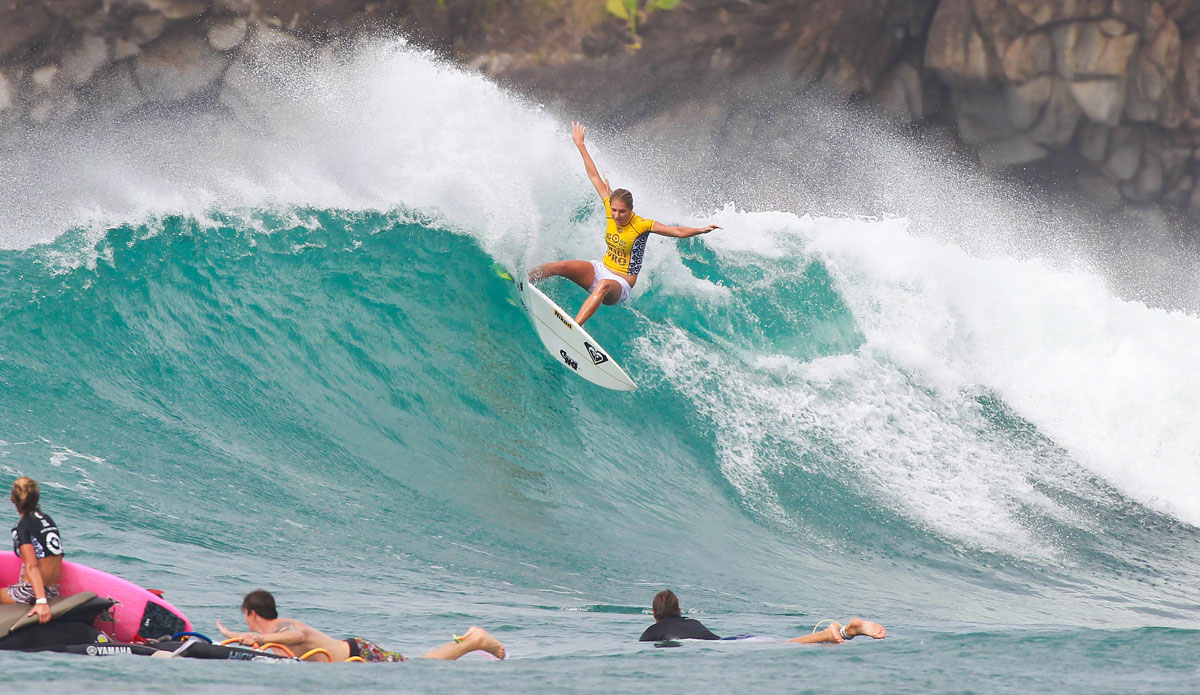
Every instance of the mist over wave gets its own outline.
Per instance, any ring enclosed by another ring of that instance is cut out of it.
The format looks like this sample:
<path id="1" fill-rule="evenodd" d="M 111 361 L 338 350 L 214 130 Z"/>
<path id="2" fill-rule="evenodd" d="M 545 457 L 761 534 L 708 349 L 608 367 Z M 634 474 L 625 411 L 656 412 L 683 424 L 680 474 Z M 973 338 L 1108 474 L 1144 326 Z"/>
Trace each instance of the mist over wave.
<path id="1" fill-rule="evenodd" d="M 894 175 L 880 199 L 893 217 L 811 216 L 755 200 L 707 198 L 667 148 L 596 132 L 592 151 L 613 184 L 634 189 L 639 213 L 679 224 L 709 220 L 725 228 L 684 242 L 654 239 L 631 304 L 602 312 L 594 329 L 643 387 L 629 398 L 598 392 L 548 361 L 490 264 L 517 270 L 550 259 L 597 254 L 602 213 L 560 119 L 478 77 L 395 42 L 371 43 L 328 63 L 298 57 L 262 65 L 234 116 L 212 112 L 151 117 L 35 141 L 0 154 L 0 166 L 14 172 L 0 208 L 5 439 L 8 474 L 20 463 L 68 479 L 60 463 L 79 460 L 80 481 L 73 494 L 93 504 L 124 484 L 122 475 L 163 476 L 187 492 L 161 491 L 147 506 L 183 519 L 194 498 L 220 508 L 261 504 L 283 538 L 317 557 L 321 542 L 286 526 L 310 515 L 324 535 L 348 542 L 364 526 L 354 511 L 330 511 L 320 503 L 327 471 L 356 509 L 415 547 L 427 567 L 452 564 L 543 589 L 546 568 L 579 574 L 575 590 L 612 591 L 609 575 L 654 581 L 676 575 L 728 592 L 799 593 L 798 600 L 863 596 L 914 615 L 1055 616 L 1090 610 L 1091 620 L 1130 622 L 1130 609 L 1105 602 L 1130 591 L 1182 621 L 1185 580 L 1198 576 L 1200 317 L 1128 298 L 1091 258 L 1076 258 L 1088 235 L 1059 219 L 1056 236 L 1084 241 L 1060 249 L 1029 243 L 1035 223 L 1017 195 L 924 167 L 927 161 L 891 141 L 863 141 L 863 158 L 896 167 L 859 170 L 860 186 Z M 839 559 L 849 557 L 890 577 L 866 587 Z M 790 587 L 793 576 L 820 572 L 844 588 Z M 749 198 L 756 182 L 753 162 L 726 175 Z M 946 198 L 921 206 L 904 182 L 921 181 L 917 193 L 945 186 Z M 547 283 L 563 306 L 576 306 L 581 294 L 564 283 Z M 206 542 L 235 548 L 239 519 Z M 653 544 L 681 548 L 671 559 L 645 557 Z M 1137 589 L 1139 581 L 1170 574 L 1178 584 Z M 428 537 L 454 537 L 467 549 L 427 542 Z M 229 490 L 209 483 L 215 473 L 236 481 Z"/>

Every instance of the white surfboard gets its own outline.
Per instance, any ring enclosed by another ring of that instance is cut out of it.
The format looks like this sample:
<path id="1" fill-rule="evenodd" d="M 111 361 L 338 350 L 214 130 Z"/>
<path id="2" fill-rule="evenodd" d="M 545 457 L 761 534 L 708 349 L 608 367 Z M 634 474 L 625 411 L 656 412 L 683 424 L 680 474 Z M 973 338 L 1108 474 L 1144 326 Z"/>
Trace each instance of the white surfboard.
<path id="1" fill-rule="evenodd" d="M 518 277 L 516 284 L 519 296 L 530 316 L 539 337 L 554 359 L 568 369 L 591 382 L 609 389 L 626 391 L 637 389 L 636 384 L 606 351 L 565 311 L 534 286 Z"/>

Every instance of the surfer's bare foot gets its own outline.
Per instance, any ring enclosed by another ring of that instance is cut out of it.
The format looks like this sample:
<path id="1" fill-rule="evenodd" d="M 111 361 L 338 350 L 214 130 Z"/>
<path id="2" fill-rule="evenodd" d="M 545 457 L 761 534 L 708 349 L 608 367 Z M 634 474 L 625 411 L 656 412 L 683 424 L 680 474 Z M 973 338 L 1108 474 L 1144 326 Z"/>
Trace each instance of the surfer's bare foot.
<path id="1" fill-rule="evenodd" d="M 828 643 L 840 644 L 847 639 L 842 636 L 841 629 L 841 625 L 836 622 L 832 622 L 828 627 L 818 632 L 787 640 L 790 642 L 805 644 Z"/>
<path id="2" fill-rule="evenodd" d="M 505 648 L 499 640 L 482 628 L 475 626 L 471 626 L 463 636 L 461 644 L 469 647 L 473 650 L 481 650 L 491 654 L 499 659 L 504 659 L 506 655 Z"/>
<path id="3" fill-rule="evenodd" d="M 878 623 L 863 620 L 856 617 L 851 620 L 846 624 L 845 629 L 847 637 L 852 638 L 859 635 L 865 635 L 875 639 L 883 639 L 886 635 L 886 628 Z"/>

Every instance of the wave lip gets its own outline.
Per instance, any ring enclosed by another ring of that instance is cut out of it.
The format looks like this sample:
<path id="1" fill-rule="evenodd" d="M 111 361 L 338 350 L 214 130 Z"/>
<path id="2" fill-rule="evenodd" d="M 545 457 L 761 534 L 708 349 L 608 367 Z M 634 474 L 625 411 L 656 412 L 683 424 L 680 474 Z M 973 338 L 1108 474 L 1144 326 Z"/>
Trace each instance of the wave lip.
<path id="1" fill-rule="evenodd" d="M 1200 471 L 1194 465 L 1194 452 L 1200 448 L 1200 376 L 1200 366 L 1186 356 L 1200 343 L 1200 319 L 1180 311 L 1171 312 L 1114 297 L 1100 278 L 1085 271 L 1053 269 L 1036 260 L 974 258 L 955 247 L 913 237 L 902 229 L 862 228 L 848 236 L 833 225 L 816 232 L 811 248 L 829 263 L 870 344 L 906 370 L 921 374 L 938 393 L 949 394 L 975 388 L 988 389 L 1078 462 L 1131 497 L 1193 525 L 1200 525 Z"/>

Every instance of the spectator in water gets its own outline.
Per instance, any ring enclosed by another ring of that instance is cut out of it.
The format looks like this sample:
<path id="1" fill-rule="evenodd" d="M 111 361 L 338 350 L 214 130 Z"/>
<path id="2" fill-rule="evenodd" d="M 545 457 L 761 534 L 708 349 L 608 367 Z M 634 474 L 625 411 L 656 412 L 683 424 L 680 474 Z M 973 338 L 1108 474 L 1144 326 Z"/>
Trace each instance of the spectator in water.
<path id="1" fill-rule="evenodd" d="M 663 590 L 653 598 L 652 612 L 656 622 L 645 630 L 639 641 L 656 641 L 686 639 L 717 640 L 721 638 L 712 632 L 700 622 L 691 618 L 682 617 L 678 597 L 670 590 Z M 834 621 L 826 628 L 813 634 L 793 638 L 786 641 L 800 643 L 841 643 L 863 634 L 879 640 L 886 636 L 886 630 L 882 625 L 855 617 L 843 625 Z"/>
<path id="2" fill-rule="evenodd" d="M 368 662 L 396 662 L 408 660 L 402 654 L 385 650 L 368 640 L 361 638 L 337 639 L 295 619 L 279 616 L 273 595 L 262 589 L 246 593 L 242 605 L 243 616 L 251 631 L 239 633 L 225 628 L 218 620 L 217 627 L 228 638 L 250 646 L 272 643 L 285 646 L 299 655 L 315 650 L 323 650 L 325 656 L 321 660 L 341 662 L 356 656 Z M 461 637 L 455 636 L 454 640 L 424 654 L 423 659 L 455 660 L 472 651 L 481 650 L 501 660 L 506 656 L 505 648 L 497 639 L 482 628 L 472 626 Z"/>

